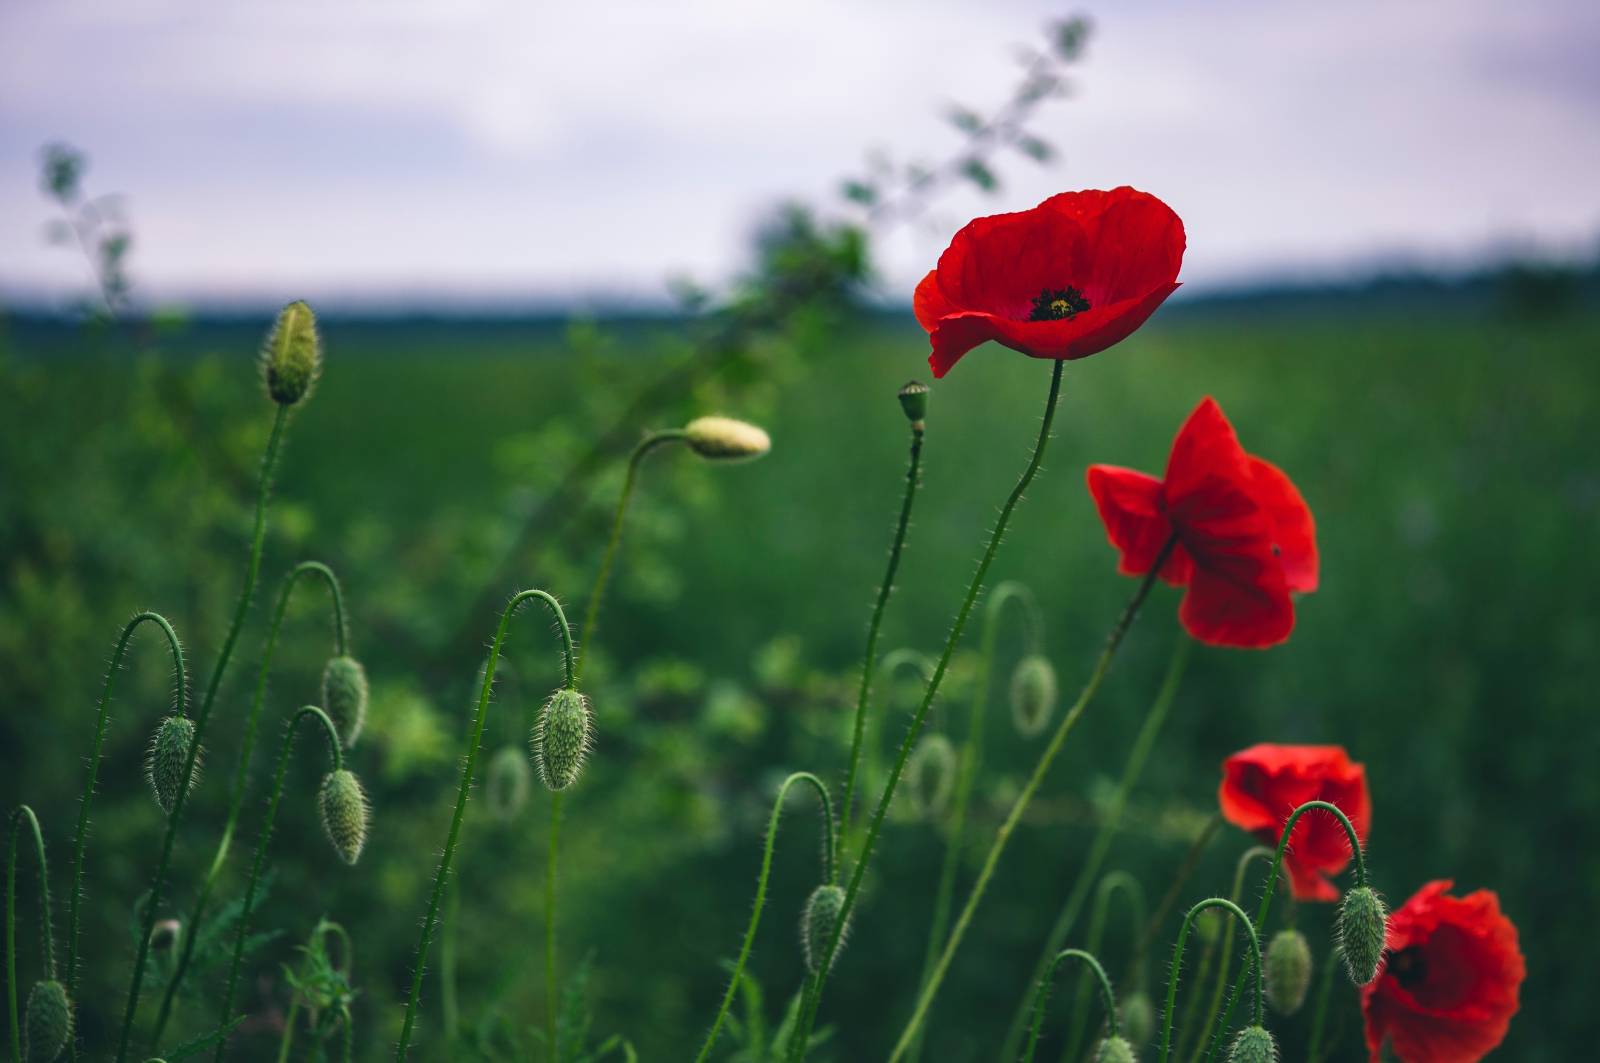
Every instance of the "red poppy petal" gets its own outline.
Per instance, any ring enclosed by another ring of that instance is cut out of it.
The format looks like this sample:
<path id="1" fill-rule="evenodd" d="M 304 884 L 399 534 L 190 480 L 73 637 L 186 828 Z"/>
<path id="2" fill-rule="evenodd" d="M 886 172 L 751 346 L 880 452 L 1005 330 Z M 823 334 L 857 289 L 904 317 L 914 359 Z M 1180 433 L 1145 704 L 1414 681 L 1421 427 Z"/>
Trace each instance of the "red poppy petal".
<path id="1" fill-rule="evenodd" d="M 1165 203 L 1146 193 L 1125 187 L 1107 192 L 1094 218 L 1092 228 L 1087 227 L 1089 259 L 1075 273 L 1076 283 L 1093 305 L 1143 297 L 1148 292 L 1173 285 L 1180 271 L 1186 241 L 1182 221 Z"/>
<path id="2" fill-rule="evenodd" d="M 1087 483 L 1111 543 L 1120 553 L 1119 572 L 1130 577 L 1148 573 L 1172 532 L 1171 524 L 1160 507 L 1161 481 L 1144 473 L 1111 465 L 1091 465 L 1087 472 Z M 1187 556 L 1176 549 L 1163 566 L 1161 577 L 1171 584 L 1180 585 L 1188 579 L 1190 562 Z"/>
<path id="3" fill-rule="evenodd" d="M 925 330 L 932 332 L 942 318 L 959 312 L 959 308 L 949 302 L 939 287 L 937 271 L 933 270 L 927 274 L 915 289 L 913 305 L 914 313 L 919 323 Z"/>
<path id="4" fill-rule="evenodd" d="M 1218 479 L 1243 488 L 1251 483 L 1247 456 L 1233 428 L 1214 399 L 1207 395 L 1194 409 L 1176 435 L 1169 457 L 1165 479 L 1167 501 L 1176 510 L 1187 496 Z"/>
<path id="5" fill-rule="evenodd" d="M 1264 543 L 1258 549 L 1207 557 L 1190 550 L 1195 562 L 1188 589 L 1180 606 L 1180 620 L 1191 635 L 1206 644 L 1242 648 L 1265 648 L 1286 641 L 1294 625 L 1293 605 L 1278 562 Z"/>
<path id="6" fill-rule="evenodd" d="M 1290 590 L 1300 594 L 1315 591 L 1319 581 L 1319 561 L 1313 516 L 1303 497 L 1287 475 L 1269 461 L 1252 455 L 1248 459 L 1256 501 L 1266 513 Z"/>
<path id="7" fill-rule="evenodd" d="M 969 351 L 991 339 L 998 339 L 1000 322 L 991 314 L 975 312 L 965 312 L 942 317 L 930 333 L 931 350 L 929 364 L 935 378 L 941 378 Z"/>
<path id="8" fill-rule="evenodd" d="M 1082 282 L 1073 276 L 1074 265 L 1087 259 L 1087 241 L 1083 225 L 1058 213 L 1036 209 L 977 218 L 958 231 L 941 257 L 935 270 L 943 297 L 957 310 L 989 313 L 1008 320 L 1026 321 L 1040 292 L 1070 286 L 1082 288 Z"/>

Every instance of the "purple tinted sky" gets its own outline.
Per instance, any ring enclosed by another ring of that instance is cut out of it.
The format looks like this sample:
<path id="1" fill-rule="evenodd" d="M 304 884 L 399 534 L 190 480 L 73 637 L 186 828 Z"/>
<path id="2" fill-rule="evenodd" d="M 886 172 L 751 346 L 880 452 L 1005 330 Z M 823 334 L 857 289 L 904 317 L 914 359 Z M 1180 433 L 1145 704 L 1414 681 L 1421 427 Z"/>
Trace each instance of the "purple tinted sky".
<path id="1" fill-rule="evenodd" d="M 936 159 L 955 142 L 939 115 L 948 102 L 995 103 L 1011 84 L 1013 43 L 1028 40 L 1058 9 L 1036 2 L 909 0 L 715 0 L 545 4 L 442 0 L 244 4 L 11 0 L 0 6 L 0 291 L 61 293 L 82 288 L 83 264 L 41 240 L 50 209 L 36 186 L 39 145 L 62 138 L 90 152 L 92 189 L 125 192 L 139 240 L 132 269 L 147 299 L 377 296 L 532 298 L 601 291 L 653 296 L 675 270 L 714 281 L 734 270 L 761 208 L 786 195 L 824 198 L 871 147 Z M 1353 0 L 1339 5 L 1249 0 L 1188 4 L 1125 1 L 1087 6 L 1097 31 L 1073 98 L 1046 111 L 1038 128 L 1065 152 L 1051 169 L 1009 164 L 1013 179 L 995 200 L 964 193 L 944 200 L 925 225 L 897 233 L 883 248 L 884 291 L 903 295 L 966 216 L 1029 205 L 1062 188 L 1134 184 L 1162 195 L 1187 219 L 1191 241 L 1184 277 L 1200 287 L 1293 274 L 1329 275 L 1396 254 L 1447 265 L 1519 241 L 1570 254 L 1600 246 L 1600 4 L 1590 0 Z"/>

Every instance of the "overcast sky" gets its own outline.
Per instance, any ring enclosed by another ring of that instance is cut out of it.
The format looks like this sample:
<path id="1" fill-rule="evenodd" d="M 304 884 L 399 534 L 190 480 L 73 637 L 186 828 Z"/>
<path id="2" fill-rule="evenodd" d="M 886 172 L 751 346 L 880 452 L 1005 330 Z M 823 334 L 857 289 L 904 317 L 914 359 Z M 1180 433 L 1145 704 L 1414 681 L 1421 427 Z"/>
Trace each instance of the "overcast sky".
<path id="1" fill-rule="evenodd" d="M 83 262 L 42 242 L 50 207 L 37 188 L 39 146 L 60 138 L 91 154 L 90 189 L 125 193 L 138 241 L 131 268 L 144 298 L 541 297 L 600 292 L 654 295 L 675 271 L 716 282 L 737 268 L 755 218 L 780 197 L 826 199 L 871 148 L 936 160 L 956 144 L 940 115 L 949 103 L 998 104 L 1013 81 L 1013 48 L 1063 11 L 1083 10 L 1097 26 L 1072 99 L 1049 105 L 1037 127 L 1064 152 L 1049 169 L 1012 161 L 1001 195 L 945 198 L 926 224 L 896 233 L 883 247 L 884 291 L 901 296 L 970 215 L 1024 207 L 1058 190 L 1130 183 L 1161 195 L 1186 219 L 1190 238 L 1184 278 L 1199 288 L 1298 272 L 1332 274 L 1394 255 L 1456 263 L 1515 242 L 1569 252 L 1600 246 L 1600 2 L 1592 0 L 1432 0 L 1091 2 L 1076 10 L 1021 0 L 660 0 L 560 3 L 441 0 L 210 2 L 5 0 L 0 5 L 0 291 L 67 293 L 84 285 Z"/>

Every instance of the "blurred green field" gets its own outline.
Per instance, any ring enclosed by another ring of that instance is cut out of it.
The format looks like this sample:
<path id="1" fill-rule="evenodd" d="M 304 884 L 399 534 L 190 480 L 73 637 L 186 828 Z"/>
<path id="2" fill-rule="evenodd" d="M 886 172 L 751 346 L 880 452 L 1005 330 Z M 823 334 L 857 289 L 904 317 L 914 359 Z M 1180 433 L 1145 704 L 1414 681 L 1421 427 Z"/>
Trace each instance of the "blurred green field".
<path id="1" fill-rule="evenodd" d="M 1216 395 L 1248 446 L 1291 472 L 1317 516 L 1324 574 L 1288 646 L 1261 653 L 1198 651 L 1109 865 L 1135 871 L 1156 901 L 1214 804 L 1220 759 L 1255 741 L 1340 743 L 1367 766 L 1376 804 L 1369 859 L 1376 883 L 1396 904 L 1433 877 L 1497 889 L 1530 961 L 1522 1011 L 1497 1059 L 1581 1059 L 1593 1042 L 1591 964 L 1580 949 L 1600 900 L 1598 663 L 1600 310 L 1519 315 L 1484 288 L 1200 301 L 1172 306 L 1121 348 L 1069 367 L 1056 437 L 993 573 L 1031 586 L 1045 614 L 1045 649 L 1074 691 L 1133 584 L 1119 575 L 1083 485 L 1084 465 L 1103 461 L 1160 471 L 1174 430 L 1201 395 Z M 627 1035 L 645 1060 L 688 1058 L 710 1019 L 745 924 L 772 790 L 787 770 L 841 773 L 851 683 L 903 476 L 907 430 L 893 394 L 908 376 L 926 378 L 924 335 L 909 318 L 870 315 L 838 322 L 759 358 L 743 380 L 707 382 L 640 430 L 710 411 L 752 417 L 771 429 L 774 451 L 758 464 L 712 469 L 670 450 L 648 462 L 594 652 L 598 751 L 567 805 L 561 923 L 564 968 L 587 961 L 595 1033 Z M 337 866 L 319 835 L 312 789 L 322 766 L 306 742 L 279 823 L 275 880 L 260 923 L 285 930 L 254 959 L 249 1003 L 264 1015 L 285 999 L 278 968 L 324 913 L 352 931 L 364 1058 L 382 1058 L 395 1035 L 418 922 L 447 819 L 477 657 L 497 618 L 479 600 L 522 517 L 681 340 L 681 322 L 367 321 L 328 319 L 323 385 L 295 419 L 278 479 L 262 586 L 218 709 L 207 780 L 178 856 L 177 897 L 185 905 L 214 844 L 270 602 L 288 565 L 311 556 L 337 568 L 351 600 L 353 644 L 376 684 L 370 735 L 350 758 L 370 784 L 377 816 L 368 853 L 354 870 Z M 72 818 L 104 663 L 120 624 L 139 607 L 167 612 L 186 640 L 197 678 L 209 671 L 241 574 L 254 466 L 271 415 L 249 362 L 266 320 L 191 323 L 136 356 L 125 337 L 22 317 L 0 324 L 0 798 L 40 809 L 63 898 Z M 990 1060 L 1177 638 L 1176 592 L 1158 588 L 1006 860 L 936 1007 L 927 1059 Z M 883 645 L 936 653 L 995 512 L 1028 454 L 1048 377 L 1047 366 L 990 346 L 972 355 L 932 391 L 924 482 Z M 430 968 L 453 962 L 466 1040 L 501 1014 L 526 1027 L 543 1014 L 539 937 L 546 805 L 541 790 L 516 822 L 494 823 L 474 804 L 461 864 L 459 915 Z M 138 767 L 167 682 L 161 653 L 141 639 L 115 711 L 92 836 L 81 1027 L 92 1045 L 112 1036 L 132 953 L 131 912 L 153 864 L 161 826 Z M 941 850 L 934 826 L 897 814 L 824 1009 L 837 1061 L 882 1059 L 910 1011 Z M 797 805 L 780 836 L 773 891 L 752 961 L 773 1021 L 801 973 L 794 923 L 817 874 L 814 820 Z M 587 590 L 621 472 L 615 460 L 515 576 L 578 603 Z M 261 779 L 288 708 L 313 698 L 327 642 L 323 603 L 310 593 L 291 610 L 255 768 Z M 488 746 L 523 743 L 536 706 L 558 677 L 555 643 L 532 613 L 517 622 Z M 968 876 L 1037 750 L 1011 732 L 1000 689 L 1017 650 L 1007 628 Z M 1223 892 L 1246 838 L 1225 826 L 1182 896 Z M 419 1051 L 445 1059 L 441 990 L 429 980 Z M 938 720 L 958 738 L 972 667 L 962 656 Z M 1338 996 L 1341 1060 L 1362 1059 L 1353 993 Z M 908 691 L 880 686 L 886 750 L 899 735 Z M 1303 1057 L 1305 1015 L 1276 1024 L 1288 1059 Z M 185 1035 L 208 1028 L 204 987 L 179 1012 Z M 253 1024 L 240 1055 L 270 1059 L 277 1039 Z M 1328 912 L 1299 913 L 1320 953 Z M 1131 941 L 1115 928 L 1107 963 L 1121 971 Z M 1162 979 L 1175 917 L 1149 966 Z M 261 800 L 251 797 L 244 832 L 253 841 Z"/>

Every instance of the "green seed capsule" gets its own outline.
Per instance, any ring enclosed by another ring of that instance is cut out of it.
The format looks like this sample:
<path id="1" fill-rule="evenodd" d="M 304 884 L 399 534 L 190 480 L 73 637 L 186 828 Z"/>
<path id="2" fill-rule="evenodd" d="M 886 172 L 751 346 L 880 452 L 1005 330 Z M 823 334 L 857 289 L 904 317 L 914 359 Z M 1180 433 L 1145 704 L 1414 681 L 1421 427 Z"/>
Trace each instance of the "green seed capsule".
<path id="1" fill-rule="evenodd" d="M 1122 1001 L 1120 1013 L 1121 1023 L 1121 1031 L 1132 1045 L 1141 1046 L 1148 1044 L 1154 1032 L 1155 1020 L 1154 1009 L 1149 995 L 1140 989 L 1128 995 Z"/>
<path id="2" fill-rule="evenodd" d="M 1058 699 L 1058 685 L 1055 669 L 1049 660 L 1041 655 L 1031 654 L 1020 660 L 1013 673 L 1010 686 L 1010 700 L 1014 725 L 1019 734 L 1025 737 L 1034 737 L 1041 733 L 1049 723 Z"/>
<path id="3" fill-rule="evenodd" d="M 925 421 L 928 405 L 929 387 L 919 381 L 910 380 L 898 391 L 898 398 L 907 419 L 915 425 Z"/>
<path id="4" fill-rule="evenodd" d="M 359 858 L 366 840 L 370 817 L 370 810 L 365 793 L 357 777 L 348 770 L 342 769 L 325 776 L 318 798 L 325 834 L 345 864 L 354 865 Z"/>
<path id="5" fill-rule="evenodd" d="M 1303 934 L 1294 929 L 1286 929 L 1277 933 L 1270 942 L 1264 957 L 1265 993 L 1268 1003 L 1278 1012 L 1287 1016 L 1297 1012 L 1304 1002 L 1311 982 L 1313 962 L 1310 946 Z"/>
<path id="6" fill-rule="evenodd" d="M 807 969 L 813 976 L 817 973 L 839 920 L 845 902 L 845 891 L 837 885 L 825 884 L 817 886 L 808 899 L 803 912 L 800 929 L 803 954 Z M 848 925 L 839 936 L 839 942 L 829 963 L 829 969 L 842 951 L 848 936 Z"/>
<path id="7" fill-rule="evenodd" d="M 195 723 L 185 716 L 173 715 L 165 718 L 158 727 L 149 746 L 146 762 L 146 774 L 157 801 L 164 812 L 171 814 L 183 787 L 184 769 L 195 734 Z M 201 768 L 201 756 L 197 753 L 187 787 L 192 788 L 198 780 Z"/>
<path id="8" fill-rule="evenodd" d="M 564 790 L 577 780 L 592 742 L 590 711 L 586 698 L 574 689 L 563 688 L 554 692 L 544 706 L 538 719 L 533 740 L 534 753 L 543 782 L 552 791 Z"/>
<path id="9" fill-rule="evenodd" d="M 321 372 L 322 359 L 321 342 L 317 330 L 315 316 L 308 305 L 301 300 L 286 305 L 278 315 L 263 344 L 261 358 L 263 378 L 269 396 L 280 405 L 291 406 L 303 401 L 311 392 Z"/>
<path id="10" fill-rule="evenodd" d="M 59 981 L 48 980 L 35 983 L 27 999 L 25 1023 L 26 1044 L 25 1059 L 30 1063 L 51 1063 L 61 1055 L 71 1037 L 73 1017 L 71 1005 L 63 985 Z"/>
<path id="11" fill-rule="evenodd" d="M 723 461 L 753 460 L 767 453 L 771 446 L 770 438 L 764 430 L 749 423 L 721 416 L 705 416 L 691 421 L 684 429 L 684 440 L 695 453 L 704 458 Z"/>
<path id="12" fill-rule="evenodd" d="M 1112 1037 L 1104 1040 L 1100 1043 L 1095 1056 L 1096 1063 L 1135 1063 L 1136 1057 L 1133 1048 L 1128 1041 L 1120 1037 Z"/>
<path id="13" fill-rule="evenodd" d="M 532 769 L 525 753 L 518 747 L 509 746 L 498 749 L 491 759 L 488 772 L 486 790 L 488 806 L 492 815 L 502 821 L 510 821 L 518 815 L 527 802 L 531 791 Z"/>
<path id="14" fill-rule="evenodd" d="M 1234 1041 L 1229 1052 L 1228 1063 L 1277 1063 L 1278 1051 L 1274 1040 L 1269 1032 L 1261 1026 L 1250 1026 L 1241 1031 Z"/>
<path id="15" fill-rule="evenodd" d="M 912 755 L 906 769 L 907 788 L 914 808 L 920 816 L 931 819 L 939 817 L 948 805 L 954 789 L 958 755 L 948 737 L 939 733 L 930 733 L 921 740 Z"/>
<path id="16" fill-rule="evenodd" d="M 1350 890 L 1341 903 L 1337 920 L 1337 932 L 1340 950 L 1351 981 L 1358 986 L 1364 986 L 1376 978 L 1385 948 L 1387 927 L 1387 910 L 1382 900 L 1371 888 L 1363 886 Z"/>
<path id="17" fill-rule="evenodd" d="M 353 747 L 363 728 L 369 700 L 369 684 L 364 668 L 358 660 L 348 656 L 335 656 L 327 662 L 322 679 L 323 707 L 333 721 L 346 749 Z"/>

